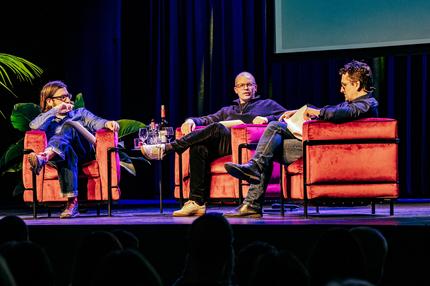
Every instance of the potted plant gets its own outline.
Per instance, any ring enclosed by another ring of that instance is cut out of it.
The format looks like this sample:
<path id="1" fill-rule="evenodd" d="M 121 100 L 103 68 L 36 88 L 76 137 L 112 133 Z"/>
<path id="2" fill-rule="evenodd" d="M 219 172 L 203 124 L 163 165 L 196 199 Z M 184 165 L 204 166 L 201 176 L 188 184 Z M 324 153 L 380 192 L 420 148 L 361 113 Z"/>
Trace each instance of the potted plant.
<path id="1" fill-rule="evenodd" d="M 30 129 L 28 123 L 41 113 L 40 106 L 33 103 L 18 103 L 15 104 L 11 114 L 11 123 L 14 128 L 22 132 L 23 136 L 16 143 L 12 144 L 0 158 L 0 174 L 1 176 L 9 172 L 20 172 L 22 169 L 22 160 L 24 145 L 24 133 Z M 140 121 L 129 119 L 121 119 L 117 121 L 120 126 L 118 133 L 118 139 L 121 140 L 127 136 L 138 132 L 140 128 L 146 127 L 146 125 Z M 126 170 L 133 175 L 136 175 L 136 173 L 132 159 L 138 160 L 142 160 L 148 163 L 150 162 L 142 157 L 130 157 L 125 150 L 124 143 L 120 142 L 118 148 L 119 146 L 120 165 Z M 84 102 L 82 93 L 79 93 L 76 97 L 74 108 L 84 107 Z M 15 188 L 14 194 L 20 194 L 23 190 L 22 182 L 19 182 Z"/>
<path id="2" fill-rule="evenodd" d="M 0 158 L 0 177 L 7 173 L 16 172 L 20 172 L 22 168 L 23 144 L 24 134 L 29 128 L 29 122 L 42 112 L 39 106 L 33 103 L 18 103 L 14 105 L 10 118 L 12 126 L 22 133 L 22 137 L 15 143 L 9 146 Z M 31 83 L 34 79 L 42 74 L 43 70 L 39 67 L 29 61 L 19 57 L 8 54 L 0 53 L 0 87 L 4 88 L 11 94 L 17 98 L 19 97 L 12 91 L 13 85 L 10 74 L 11 73 L 20 81 L 25 81 Z M 135 120 L 125 119 L 118 120 L 120 127 L 118 134 L 119 141 L 130 134 L 138 132 L 139 128 L 146 127 L 144 123 Z M 137 158 L 129 157 L 125 151 L 123 142 L 119 143 L 119 153 L 122 167 L 135 176 L 136 174 L 132 159 L 143 160 L 149 163 L 150 162 L 142 158 Z M 74 108 L 84 107 L 84 101 L 81 93 L 76 96 Z M 21 179 L 13 192 L 15 195 L 20 194 L 23 190 Z M 0 110 L 1 116 L 6 119 L 4 113 Z"/>
<path id="3" fill-rule="evenodd" d="M 44 72 L 40 67 L 25 59 L 20 57 L 4 53 L 0 53 L 0 87 L 8 91 L 8 93 L 16 97 L 18 97 L 13 90 L 13 82 L 11 76 L 12 74 L 19 81 L 32 83 L 35 78 L 40 76 Z M 6 118 L 3 112 L 0 107 L 0 113 L 3 118 Z"/>

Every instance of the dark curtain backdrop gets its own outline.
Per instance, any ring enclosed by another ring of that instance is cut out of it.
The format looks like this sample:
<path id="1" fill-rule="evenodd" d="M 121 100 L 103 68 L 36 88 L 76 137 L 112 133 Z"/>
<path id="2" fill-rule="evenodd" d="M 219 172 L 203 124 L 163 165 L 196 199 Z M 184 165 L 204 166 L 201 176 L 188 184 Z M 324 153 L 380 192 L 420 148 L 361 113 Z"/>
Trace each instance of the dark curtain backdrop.
<path id="1" fill-rule="evenodd" d="M 186 117 L 212 113 L 237 98 L 233 91 L 234 76 L 245 69 L 255 75 L 260 95 L 276 100 L 290 110 L 309 102 L 317 106 L 338 103 L 344 99 L 340 91 L 338 69 L 345 63 L 353 59 L 365 60 L 373 68 L 376 88 L 376 96 L 380 103 L 380 116 L 396 118 L 399 122 L 400 148 L 399 160 L 401 168 L 401 197 L 428 197 L 430 193 L 429 184 L 427 180 L 429 155 L 427 150 L 428 136 L 428 54 L 426 49 L 403 52 L 386 50 L 380 51 L 360 51 L 356 53 L 333 52 L 329 54 L 282 58 L 272 56 L 272 20 L 271 2 L 262 0 L 198 0 L 168 1 L 153 0 L 136 3 L 132 1 L 123 1 L 122 14 L 122 59 L 123 63 L 122 116 L 134 118 L 147 122 L 152 118 L 159 119 L 159 105 L 166 104 L 168 121 L 174 126 L 179 126 Z"/>
<path id="2" fill-rule="evenodd" d="M 39 89 L 49 80 L 61 79 L 67 82 L 72 93 L 83 92 L 87 108 L 96 114 L 110 119 L 131 118 L 148 123 L 152 117 L 159 120 L 161 103 L 166 105 L 168 119 L 172 126 L 179 126 L 187 117 L 212 113 L 237 98 L 233 91 L 234 76 L 245 69 L 255 75 L 260 95 L 274 99 L 287 108 L 297 108 L 308 102 L 318 106 L 337 103 L 344 98 L 339 92 L 338 68 L 351 59 L 364 59 L 372 66 L 375 76 L 376 96 L 380 103 L 380 116 L 398 118 L 400 140 L 401 197 L 430 197 L 429 176 L 428 127 L 429 47 L 417 47 L 412 51 L 390 48 L 378 51 L 337 52 L 286 57 L 275 57 L 271 54 L 273 43 L 272 0 L 158 0 L 136 1 L 108 0 L 29 1 L 18 0 L 2 3 L 3 15 L 0 20 L 3 27 L 0 52 L 9 53 L 23 57 L 41 66 L 45 72 L 33 85 L 16 84 L 17 99 L 0 90 L 1 110 L 9 117 L 14 102 L 37 102 Z M 139 178 L 124 173 L 122 183 L 125 197 L 138 198 L 157 195 L 154 186 L 139 187 L 144 182 L 153 182 L 154 166 L 138 166 Z M 1 143 L 2 151 L 20 138 L 7 120 L 1 120 L 1 127 L 8 135 Z M 165 196 L 172 194 L 172 160 L 165 163 Z"/>

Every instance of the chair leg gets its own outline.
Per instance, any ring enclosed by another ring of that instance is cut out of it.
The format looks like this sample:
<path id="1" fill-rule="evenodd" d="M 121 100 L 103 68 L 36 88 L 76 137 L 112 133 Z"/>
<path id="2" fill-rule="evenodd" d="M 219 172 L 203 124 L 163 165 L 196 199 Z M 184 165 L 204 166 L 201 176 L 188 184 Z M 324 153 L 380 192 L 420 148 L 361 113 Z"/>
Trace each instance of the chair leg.
<path id="1" fill-rule="evenodd" d="M 180 208 L 182 208 L 184 204 L 183 189 L 183 180 L 182 163 L 182 154 L 178 154 L 179 176 L 179 183 L 180 203 Z"/>
<path id="2" fill-rule="evenodd" d="M 285 203 L 283 191 L 283 176 L 284 174 L 283 169 L 284 169 L 282 164 L 280 164 L 280 193 L 281 211 L 281 216 L 284 216 L 285 214 L 285 208 L 284 203 Z"/>
<path id="3" fill-rule="evenodd" d="M 33 205 L 32 203 L 33 211 L 33 218 L 36 219 L 37 219 L 37 203 L 38 205 L 37 198 L 37 185 L 36 174 L 33 170 L 32 174 L 32 178 L 33 194 Z"/>
<path id="4" fill-rule="evenodd" d="M 52 212 L 50 207 L 48 205 L 47 207 L 48 217 L 51 218 Z"/>
<path id="5" fill-rule="evenodd" d="M 100 203 L 97 203 L 96 206 L 96 210 L 97 216 L 100 216 Z"/>
<path id="6" fill-rule="evenodd" d="M 371 203 L 371 213 L 374 214 L 375 214 L 376 210 L 375 212 L 376 205 L 375 207 L 375 203 L 373 200 Z"/>
<path id="7" fill-rule="evenodd" d="M 394 214 L 394 201 L 392 198 L 390 201 L 390 216 L 393 216 Z"/>
<path id="8" fill-rule="evenodd" d="M 304 214 L 305 218 L 308 218 L 308 203 L 305 199 L 303 206 L 304 206 Z"/>

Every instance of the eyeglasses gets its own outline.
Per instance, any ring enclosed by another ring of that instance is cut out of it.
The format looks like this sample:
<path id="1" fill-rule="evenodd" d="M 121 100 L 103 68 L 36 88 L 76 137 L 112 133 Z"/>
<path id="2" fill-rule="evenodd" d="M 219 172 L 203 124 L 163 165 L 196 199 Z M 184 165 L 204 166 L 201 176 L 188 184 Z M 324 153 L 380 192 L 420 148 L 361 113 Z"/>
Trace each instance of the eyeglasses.
<path id="1" fill-rule="evenodd" d="M 348 82 L 341 82 L 341 86 L 342 88 L 346 88 L 346 87 L 348 84 L 351 85 L 356 81 L 350 81 Z"/>
<path id="2" fill-rule="evenodd" d="M 65 101 L 67 99 L 72 99 L 72 96 L 69 92 L 68 94 L 58 95 L 60 96 L 54 96 L 50 98 L 55 99 L 57 99 L 61 101 Z"/>
<path id="3" fill-rule="evenodd" d="M 250 88 L 256 85 L 254 84 L 256 83 L 243 83 L 235 85 L 235 87 L 243 89 L 242 88 L 248 87 L 246 88 Z"/>

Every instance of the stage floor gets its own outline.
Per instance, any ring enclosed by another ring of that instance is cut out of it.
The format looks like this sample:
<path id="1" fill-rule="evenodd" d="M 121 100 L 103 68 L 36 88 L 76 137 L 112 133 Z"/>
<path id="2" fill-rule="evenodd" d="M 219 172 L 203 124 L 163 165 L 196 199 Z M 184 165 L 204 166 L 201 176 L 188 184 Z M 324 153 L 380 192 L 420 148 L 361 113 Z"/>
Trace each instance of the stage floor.
<path id="1" fill-rule="evenodd" d="M 265 205 L 263 217 L 258 219 L 246 218 L 228 218 L 229 222 L 234 225 L 296 225 L 300 224 L 306 225 L 403 225 L 426 226 L 430 224 L 430 200 L 424 199 L 402 199 L 395 204 L 393 217 L 389 215 L 389 204 L 376 204 L 376 214 L 371 214 L 370 206 L 338 207 L 326 206 L 320 207 L 320 213 L 316 213 L 315 207 L 309 207 L 309 217 L 305 220 L 302 207 L 290 209 L 287 206 L 284 217 L 280 214 L 279 206 Z M 31 206 L 22 206 L 18 208 L 7 208 L 0 211 L 0 217 L 7 215 L 17 215 L 24 219 L 28 225 L 148 225 L 191 224 L 195 217 L 188 217 L 180 218 L 172 216 L 172 212 L 179 208 L 179 204 L 173 201 L 165 201 L 162 214 L 156 201 L 135 201 L 121 201 L 113 206 L 111 217 L 107 216 L 107 209 L 103 205 L 101 209 L 101 215 L 97 216 L 95 208 L 84 209 L 80 216 L 76 218 L 64 220 L 58 219 L 61 209 L 57 208 L 52 210 L 52 214 L 49 218 L 46 209 L 41 208 L 38 212 L 38 219 L 33 219 Z M 235 206 L 210 205 L 207 209 L 207 213 L 223 213 L 231 210 Z"/>

